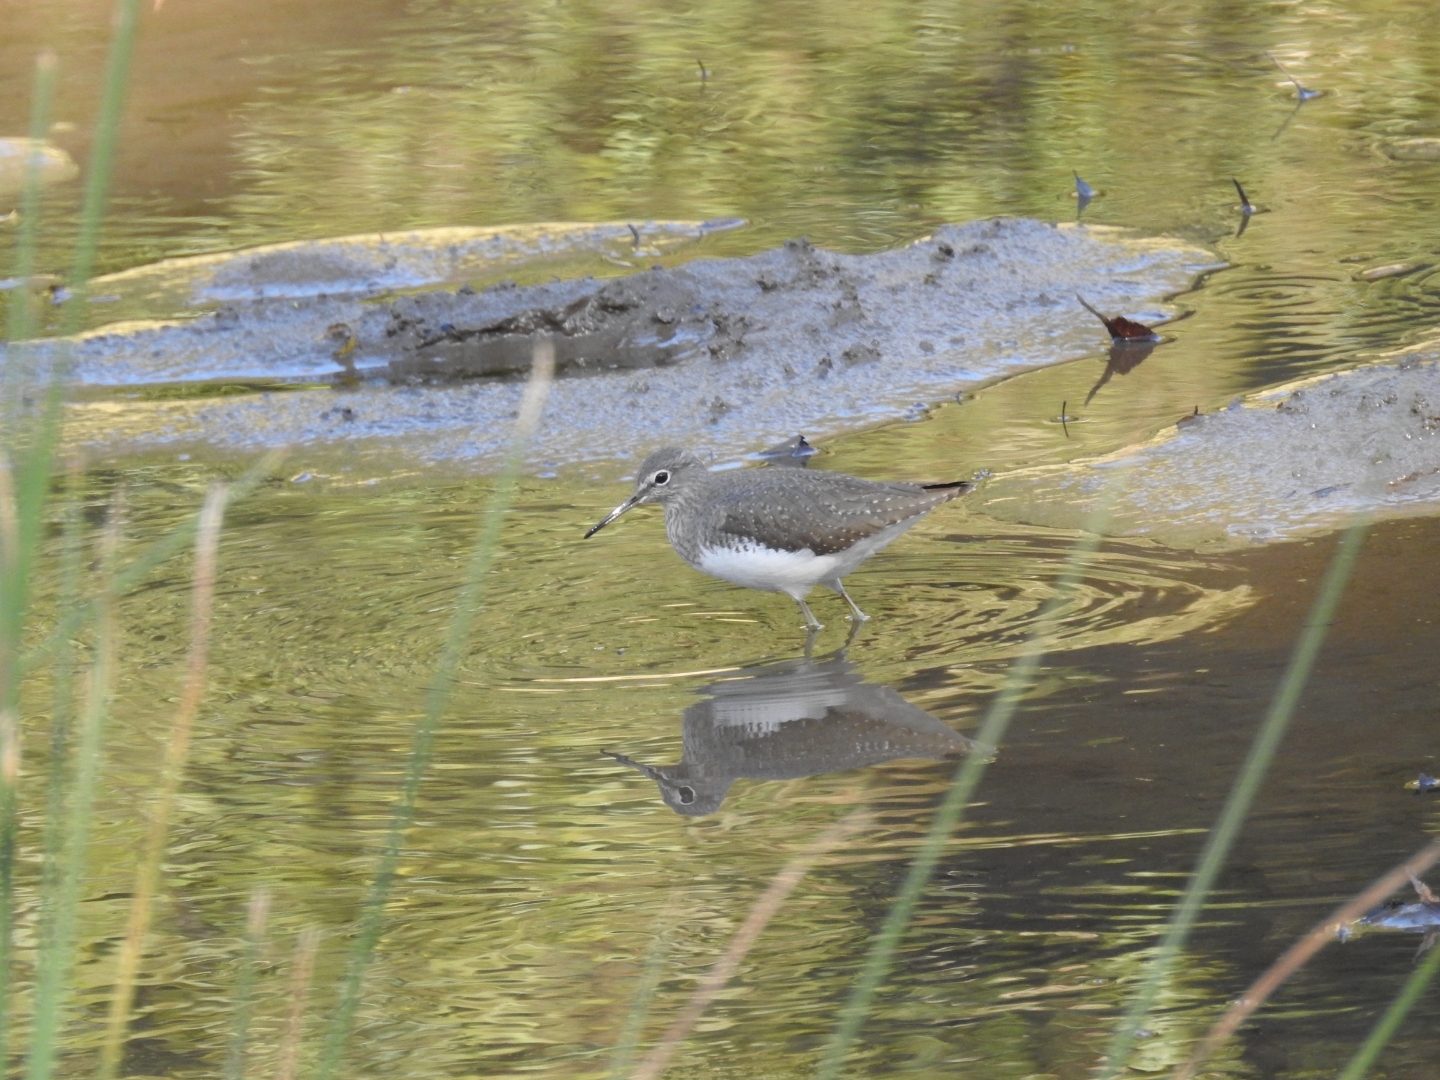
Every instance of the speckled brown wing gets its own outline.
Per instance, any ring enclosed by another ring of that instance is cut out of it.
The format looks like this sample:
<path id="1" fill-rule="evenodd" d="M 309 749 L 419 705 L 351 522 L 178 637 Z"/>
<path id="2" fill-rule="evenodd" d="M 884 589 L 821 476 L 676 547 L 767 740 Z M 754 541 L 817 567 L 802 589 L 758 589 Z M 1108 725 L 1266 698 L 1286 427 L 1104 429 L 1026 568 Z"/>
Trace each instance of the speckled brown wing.
<path id="1" fill-rule="evenodd" d="M 967 482 L 925 486 L 920 484 L 874 482 L 839 474 L 793 470 L 742 471 L 715 477 L 710 515 L 717 535 L 741 545 L 752 539 L 774 550 L 797 551 L 808 548 L 819 556 L 839 552 L 880 531 L 919 516 L 971 489 Z M 763 487 L 754 481 L 764 475 Z"/>

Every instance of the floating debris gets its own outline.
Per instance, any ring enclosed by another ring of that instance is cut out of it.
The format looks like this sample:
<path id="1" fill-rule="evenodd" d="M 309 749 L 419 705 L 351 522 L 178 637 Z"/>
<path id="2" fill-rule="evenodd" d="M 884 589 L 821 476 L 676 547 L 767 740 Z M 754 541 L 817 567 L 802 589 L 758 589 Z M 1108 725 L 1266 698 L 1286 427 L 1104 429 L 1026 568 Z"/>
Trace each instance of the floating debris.
<path id="1" fill-rule="evenodd" d="M 1357 280 L 1372 282 L 1394 277 L 1404 276 L 1413 273 L 1418 270 L 1426 268 L 1428 264 L 1409 262 L 1401 262 L 1370 268 L 1359 272 L 1355 275 Z"/>
<path id="2" fill-rule="evenodd" d="M 802 434 L 758 452 L 754 456 L 776 466 L 805 468 L 808 463 L 808 459 L 819 452 Z"/>
<path id="3" fill-rule="evenodd" d="M 1235 235 L 1240 238 L 1248 227 L 1250 217 L 1258 212 L 1257 208 L 1251 203 L 1244 189 L 1238 179 L 1232 177 L 1232 182 L 1240 199 L 1241 221 Z"/>
<path id="4" fill-rule="evenodd" d="M 1392 901 L 1374 909 L 1350 925 L 1340 927 L 1336 934 L 1342 942 L 1352 936 L 1355 929 L 1376 927 L 1424 934 L 1417 954 L 1417 958 L 1433 947 L 1440 938 L 1440 898 L 1422 881 L 1411 872 L 1410 881 L 1417 895 L 1417 902 L 1408 904 Z"/>
<path id="5" fill-rule="evenodd" d="M 1440 161 L 1440 138 L 1428 137 L 1417 137 L 1408 139 L 1388 141 L 1381 144 L 1382 152 L 1393 160 L 1402 161 Z"/>
<path id="6" fill-rule="evenodd" d="M 1101 320 L 1114 341 L 1135 342 L 1158 342 L 1160 337 L 1152 328 L 1121 316 L 1107 317 L 1091 305 L 1077 293 L 1076 298 L 1085 308 Z"/>
<path id="7" fill-rule="evenodd" d="M 346 359 L 355 351 L 358 344 L 358 340 L 349 324 L 340 322 L 329 325 L 326 331 L 326 337 L 336 344 L 337 348 L 332 354 L 332 358 L 343 363 L 347 369 L 353 369 L 353 362 Z"/>
<path id="8" fill-rule="evenodd" d="M 1413 790 L 1422 793 L 1434 791 L 1440 787 L 1440 779 L 1420 772 L 1416 780 L 1408 782 L 1405 786 L 1407 790 Z"/>
<path id="9" fill-rule="evenodd" d="M 1078 171 L 1072 171 L 1074 176 L 1077 201 L 1077 218 L 1094 198 L 1097 192 L 1079 176 Z"/>
<path id="10" fill-rule="evenodd" d="M 1257 212 L 1256 208 L 1250 201 L 1244 189 L 1238 180 L 1232 177 L 1232 182 L 1237 192 L 1240 199 L 1240 209 L 1243 215 L 1248 216 L 1252 215 Z"/>
<path id="11" fill-rule="evenodd" d="M 1068 401 L 1063 401 L 1060 413 L 1054 422 L 1058 422 L 1062 424 L 1062 428 L 1067 439 L 1070 438 L 1068 431 L 1068 423 L 1076 421 L 1080 418 L 1068 415 Z"/>
<path id="12" fill-rule="evenodd" d="M 1323 92 L 1304 87 L 1272 54 L 1267 51 L 1264 54 L 1296 88 L 1298 99 L 1303 102 L 1321 96 Z"/>

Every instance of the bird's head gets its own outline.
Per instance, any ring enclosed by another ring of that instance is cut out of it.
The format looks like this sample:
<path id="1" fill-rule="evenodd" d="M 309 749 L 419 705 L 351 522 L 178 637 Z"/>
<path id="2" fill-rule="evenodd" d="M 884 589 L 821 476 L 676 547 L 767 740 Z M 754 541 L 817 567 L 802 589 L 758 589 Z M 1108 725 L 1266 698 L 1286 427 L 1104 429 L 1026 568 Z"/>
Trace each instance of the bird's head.
<path id="1" fill-rule="evenodd" d="M 634 491 L 631 496 L 585 533 L 586 540 L 634 507 L 648 503 L 663 503 L 674 496 L 688 481 L 705 472 L 705 465 L 694 455 L 681 447 L 666 447 L 652 453 L 642 463 L 636 478 Z"/>

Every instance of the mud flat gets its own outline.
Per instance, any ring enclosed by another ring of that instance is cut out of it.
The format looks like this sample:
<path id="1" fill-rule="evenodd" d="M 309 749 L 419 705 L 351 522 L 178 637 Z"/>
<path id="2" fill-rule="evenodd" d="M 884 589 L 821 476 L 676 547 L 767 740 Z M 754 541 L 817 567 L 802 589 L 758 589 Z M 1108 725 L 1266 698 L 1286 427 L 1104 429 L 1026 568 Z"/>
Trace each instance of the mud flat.
<path id="1" fill-rule="evenodd" d="M 377 294 L 335 270 L 336 255 L 316 246 L 204 265 L 207 294 L 233 298 L 195 318 L 104 327 L 72 342 L 77 395 L 71 435 L 101 454 L 206 447 L 234 453 L 281 445 L 336 450 L 345 461 L 372 452 L 488 469 L 501 455 L 535 334 L 552 336 L 560 365 L 533 466 L 542 469 L 580 462 L 625 460 L 660 443 L 684 443 L 729 458 L 798 433 L 821 437 L 917 412 L 976 383 L 1082 355 L 1096 346 L 1098 327 L 1074 299 L 1077 291 L 1105 309 L 1153 320 L 1164 297 L 1188 286 L 1215 256 L 1175 240 L 1135 238 L 1120 230 L 997 219 L 945 227 L 903 248 L 866 256 L 831 253 L 801 240 L 746 258 L 705 258 L 613 278 Z M 648 258 L 658 225 L 630 232 L 625 225 L 603 227 L 631 238 L 635 256 Z M 174 297 L 138 270 L 115 282 Z M 375 268 L 349 244 L 344 263 Z M 251 265 L 258 282 L 247 300 L 244 276 Z M 412 252 L 404 273 L 427 262 Z M 43 356 L 53 343 L 28 347 Z"/>
<path id="2" fill-rule="evenodd" d="M 1225 548 L 1321 533 L 1343 526 L 1358 513 L 1381 519 L 1435 513 L 1440 506 L 1440 340 L 1408 350 L 1380 363 L 1270 389 L 1216 413 L 1185 418 L 1150 441 L 1089 462 L 1024 471 L 997 478 L 979 500 L 985 512 L 1003 518 L 1064 527 L 1084 527 L 1095 511 L 1109 505 L 1108 532 L 1149 537 L 1178 548 Z"/>

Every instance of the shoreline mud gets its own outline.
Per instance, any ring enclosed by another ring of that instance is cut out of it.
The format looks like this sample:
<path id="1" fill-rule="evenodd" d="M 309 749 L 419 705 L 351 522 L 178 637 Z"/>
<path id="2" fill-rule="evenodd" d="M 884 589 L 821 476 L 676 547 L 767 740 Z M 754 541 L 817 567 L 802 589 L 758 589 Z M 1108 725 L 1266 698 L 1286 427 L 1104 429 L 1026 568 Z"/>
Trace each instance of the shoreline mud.
<path id="1" fill-rule="evenodd" d="M 685 443 L 723 459 L 749 453 L 800 432 L 822 438 L 918 414 L 959 391 L 1015 373 L 1081 356 L 1096 346 L 1098 328 L 1073 295 L 1151 320 L 1166 314 L 1159 304 L 1217 263 L 1212 254 L 1175 240 L 1138 238 L 1116 229 L 1001 218 L 947 226 L 902 248 L 862 256 L 829 252 L 801 240 L 745 258 L 704 258 L 605 280 L 591 278 L 379 297 L 322 295 L 233 301 L 198 319 L 91 332 L 75 343 L 75 437 L 94 452 L 109 454 L 198 445 L 233 452 L 324 443 L 410 453 L 419 463 L 451 462 L 484 471 L 502 455 L 533 333 L 549 333 L 556 342 L 561 366 L 531 467 L 541 470 L 588 462 L 623 460 L 662 443 Z"/>
<path id="2" fill-rule="evenodd" d="M 1412 347 L 1381 362 L 1267 389 L 1218 411 L 1184 418 L 1149 441 L 1085 462 L 1020 471 L 998 478 L 983 494 L 976 509 L 1004 519 L 1063 528 L 1077 528 L 1104 503 L 1109 503 L 1110 533 L 1146 537 L 1175 548 L 1224 548 L 1291 539 L 1332 531 L 1359 517 L 1382 519 L 1433 513 L 1440 504 L 1440 340 Z"/>

